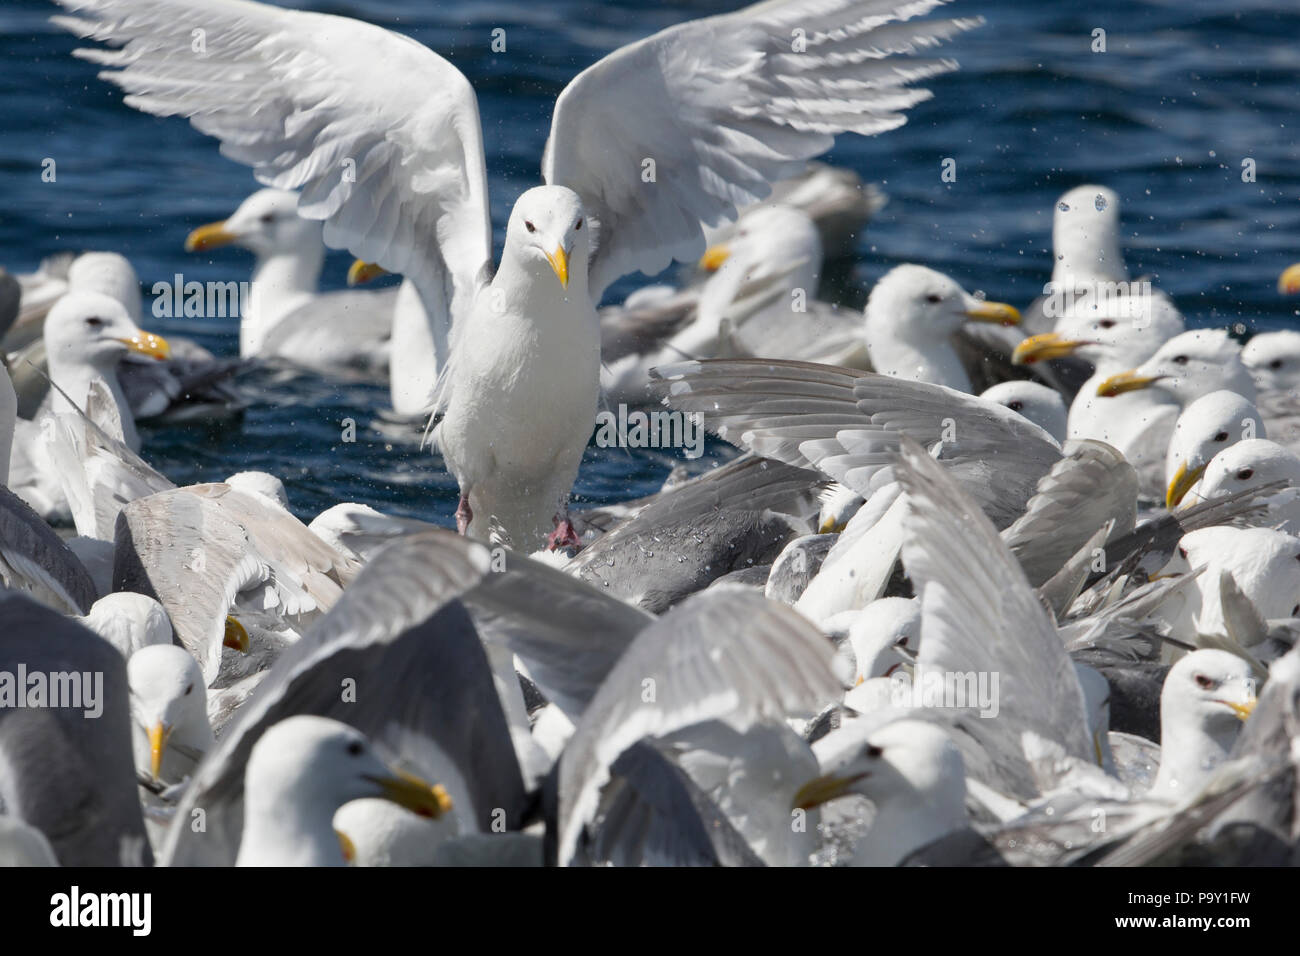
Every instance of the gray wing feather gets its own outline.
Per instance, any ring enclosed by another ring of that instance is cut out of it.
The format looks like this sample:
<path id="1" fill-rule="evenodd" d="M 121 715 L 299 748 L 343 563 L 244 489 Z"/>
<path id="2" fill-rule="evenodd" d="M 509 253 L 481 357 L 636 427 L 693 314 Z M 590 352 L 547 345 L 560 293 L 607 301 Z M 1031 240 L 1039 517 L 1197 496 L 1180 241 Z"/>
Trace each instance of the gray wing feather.
<path id="1" fill-rule="evenodd" d="M 746 590 L 723 588 L 699 594 L 643 631 L 614 667 L 578 723 L 559 763 L 558 861 L 563 865 L 572 857 L 581 828 L 594 811 L 610 765 L 636 740 L 663 735 L 706 720 L 719 719 L 740 733 L 759 721 L 778 721 L 793 713 L 812 713 L 840 691 L 830 667 L 833 646 L 812 625 L 794 611 Z"/>

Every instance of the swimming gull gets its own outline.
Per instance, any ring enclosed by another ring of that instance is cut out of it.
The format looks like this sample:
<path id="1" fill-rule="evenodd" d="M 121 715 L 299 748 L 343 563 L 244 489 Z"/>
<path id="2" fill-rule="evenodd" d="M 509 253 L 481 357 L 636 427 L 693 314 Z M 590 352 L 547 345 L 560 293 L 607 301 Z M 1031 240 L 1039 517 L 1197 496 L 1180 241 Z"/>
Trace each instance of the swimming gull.
<path id="1" fill-rule="evenodd" d="M 394 290 L 318 292 L 318 282 L 326 251 L 320 223 L 297 215 L 298 196 L 283 189 L 262 189 L 247 197 L 228 219 L 195 228 L 186 239 L 186 251 L 203 252 L 233 244 L 250 250 L 257 256 L 248 290 L 248 300 L 240 303 L 240 355 L 244 358 L 278 356 L 309 367 L 327 370 L 387 371 L 388 345 L 396 294 Z"/>

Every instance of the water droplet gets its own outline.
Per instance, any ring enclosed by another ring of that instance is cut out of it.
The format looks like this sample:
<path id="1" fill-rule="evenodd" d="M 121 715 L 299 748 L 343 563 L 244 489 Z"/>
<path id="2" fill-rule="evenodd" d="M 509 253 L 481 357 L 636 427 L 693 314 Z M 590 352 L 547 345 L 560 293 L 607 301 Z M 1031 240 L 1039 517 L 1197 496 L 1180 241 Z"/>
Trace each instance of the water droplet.
<path id="1" fill-rule="evenodd" d="M 1108 203 L 1104 196 L 1100 194 L 1098 194 L 1095 199 L 1095 208 L 1099 211 L 1103 211 L 1108 207 Z"/>

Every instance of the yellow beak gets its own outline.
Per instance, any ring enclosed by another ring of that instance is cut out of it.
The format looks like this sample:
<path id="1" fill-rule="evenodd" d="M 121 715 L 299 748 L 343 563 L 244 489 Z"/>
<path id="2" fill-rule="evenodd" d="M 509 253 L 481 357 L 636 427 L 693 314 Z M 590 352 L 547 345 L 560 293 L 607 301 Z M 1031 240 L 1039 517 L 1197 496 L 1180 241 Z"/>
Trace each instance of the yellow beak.
<path id="1" fill-rule="evenodd" d="M 1056 359 L 1071 355 L 1079 348 L 1090 343 L 1083 340 L 1072 340 L 1053 332 L 1029 337 L 1017 345 L 1012 355 L 1012 364 L 1017 365 L 1029 365 L 1040 361 Z"/>
<path id="2" fill-rule="evenodd" d="M 718 270 L 731 254 L 729 246 L 725 244 L 718 244 L 708 248 L 697 264 L 703 271 L 714 272 Z"/>
<path id="3" fill-rule="evenodd" d="M 171 354 L 171 349 L 169 344 L 163 337 L 149 332 L 140 331 L 130 338 L 117 339 L 132 351 L 161 361 L 169 358 Z"/>
<path id="4" fill-rule="evenodd" d="M 160 722 L 149 728 L 148 733 L 148 738 L 150 746 L 150 761 L 152 778 L 155 782 L 159 779 L 162 760 L 166 745 L 172 729 Z"/>
<path id="5" fill-rule="evenodd" d="M 980 302 L 979 304 L 970 308 L 965 311 L 965 316 L 972 321 L 1010 326 L 1019 325 L 1021 318 L 1019 311 L 1014 307 L 1008 304 L 999 302 Z"/>
<path id="6" fill-rule="evenodd" d="M 818 534 L 835 533 L 841 533 L 847 525 L 834 516 L 828 516 L 821 524 L 818 529 Z"/>
<path id="7" fill-rule="evenodd" d="M 403 771 L 395 771 L 393 776 L 382 778 L 369 778 L 383 789 L 385 798 L 421 816 L 437 819 L 452 809 L 452 802 L 444 787 L 440 785 L 431 785 L 417 777 Z"/>
<path id="8" fill-rule="evenodd" d="M 1278 290 L 1280 294 L 1287 295 L 1292 295 L 1300 293 L 1300 262 L 1287 268 L 1280 276 L 1278 282 Z"/>
<path id="9" fill-rule="evenodd" d="M 346 834 L 336 829 L 335 832 L 338 839 L 341 851 L 345 862 L 351 863 L 356 857 L 356 850 L 354 844 Z"/>
<path id="10" fill-rule="evenodd" d="M 831 774 L 817 777 L 803 785 L 794 796 L 792 807 L 799 809 L 811 809 L 834 799 L 844 796 L 849 792 L 853 784 L 866 777 L 865 773 L 842 777 Z"/>
<path id="11" fill-rule="evenodd" d="M 250 648 L 250 639 L 248 633 L 241 623 L 231 616 L 227 616 L 224 633 L 223 646 L 237 650 L 242 653 L 247 654 Z"/>
<path id="12" fill-rule="evenodd" d="M 1129 392 L 1146 388 L 1156 381 L 1160 380 L 1161 376 L 1141 376 L 1135 371 L 1131 370 L 1108 377 L 1098 387 L 1097 394 L 1101 397 L 1113 397 Z"/>
<path id="13" fill-rule="evenodd" d="M 562 287 L 567 288 L 569 278 L 567 256 L 562 246 L 557 246 L 555 253 L 546 253 L 546 256 L 561 283 Z"/>
<path id="14" fill-rule="evenodd" d="M 1208 466 L 1203 464 L 1189 471 L 1186 462 L 1181 462 L 1173 478 L 1168 487 L 1166 497 L 1166 508 L 1171 511 L 1180 503 L 1190 489 L 1198 482 Z"/>
<path id="15" fill-rule="evenodd" d="M 1228 706 L 1241 721 L 1247 721 L 1255 709 L 1257 702 L 1257 698 L 1252 697 L 1244 703 L 1237 703 L 1226 701 L 1221 701 Z"/>
<path id="16" fill-rule="evenodd" d="M 237 240 L 238 236 L 224 228 L 227 224 L 223 221 L 203 225 L 192 231 L 186 238 L 184 247 L 187 252 L 203 251 L 231 244 Z"/>
<path id="17" fill-rule="evenodd" d="M 353 262 L 347 273 L 347 286 L 354 286 L 366 283 L 388 273 L 384 268 L 376 264 L 368 263 L 358 259 Z"/>

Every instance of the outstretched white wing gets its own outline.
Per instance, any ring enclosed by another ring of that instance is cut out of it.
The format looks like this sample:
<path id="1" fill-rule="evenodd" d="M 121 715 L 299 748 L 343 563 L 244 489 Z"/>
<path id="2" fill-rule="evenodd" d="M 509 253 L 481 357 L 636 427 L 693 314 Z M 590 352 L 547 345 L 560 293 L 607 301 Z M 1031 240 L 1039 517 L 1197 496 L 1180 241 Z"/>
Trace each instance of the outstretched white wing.
<path id="1" fill-rule="evenodd" d="M 114 49 L 80 50 L 77 55 L 110 68 L 101 75 L 127 91 L 126 103 L 149 114 L 186 116 L 196 129 L 220 139 L 222 154 L 253 167 L 257 179 L 266 185 L 301 190 L 299 213 L 325 222 L 325 242 L 413 279 L 427 302 L 448 303 L 454 295 L 471 293 L 492 253 L 485 166 L 476 96 L 465 77 L 451 64 L 414 40 L 369 24 L 338 16 L 286 10 L 242 0 L 55 0 L 75 15 L 54 20 L 79 36 L 105 41 Z"/>
<path id="2" fill-rule="evenodd" d="M 542 169 L 546 182 L 571 188 L 581 196 L 596 230 L 589 281 L 594 298 L 619 276 L 636 271 L 654 275 L 675 260 L 695 260 L 705 249 L 702 223 L 716 225 L 735 216 L 738 207 L 766 197 L 773 182 L 799 171 L 807 160 L 828 150 L 839 133 L 875 134 L 905 123 L 904 111 L 931 95 L 906 84 L 956 69 L 954 61 L 898 56 L 929 49 L 980 20 L 916 20 L 948 0 L 770 0 L 735 12 L 683 23 L 616 51 L 580 74 L 559 96 Z"/>

